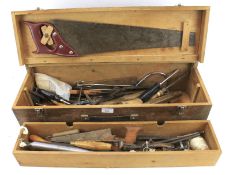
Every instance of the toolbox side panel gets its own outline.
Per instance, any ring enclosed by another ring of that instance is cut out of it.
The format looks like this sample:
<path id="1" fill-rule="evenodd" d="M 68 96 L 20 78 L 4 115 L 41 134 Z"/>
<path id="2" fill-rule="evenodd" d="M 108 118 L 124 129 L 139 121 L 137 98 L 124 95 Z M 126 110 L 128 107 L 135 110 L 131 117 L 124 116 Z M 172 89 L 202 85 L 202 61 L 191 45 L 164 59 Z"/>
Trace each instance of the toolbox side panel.
<path id="1" fill-rule="evenodd" d="M 193 120 L 185 121 L 167 121 L 162 125 L 160 125 L 156 122 L 103 122 L 96 123 L 92 122 L 84 123 L 86 122 L 76 122 L 70 127 L 63 122 L 35 122 L 25 123 L 24 126 L 28 128 L 30 134 L 35 134 L 39 133 L 43 138 L 52 134 L 52 133 L 74 129 L 79 129 L 85 131 L 85 132 L 105 128 L 111 128 L 112 133 L 120 137 L 125 137 L 125 128 L 128 126 L 137 126 L 141 127 L 141 134 L 152 134 L 166 136 L 172 136 L 186 134 L 192 132 L 201 131 L 205 132 L 204 136 L 209 146 L 210 150 L 200 150 L 178 151 L 167 151 L 145 152 L 76 152 L 54 151 L 30 151 L 22 150 L 19 146 L 20 139 L 29 136 L 20 133 L 13 152 L 20 165 L 27 166 L 36 166 L 59 167 L 101 167 L 105 168 L 138 167 L 157 167 L 180 166 L 207 166 L 214 165 L 217 161 L 221 153 L 221 150 L 210 121 Z"/>
<path id="2" fill-rule="evenodd" d="M 54 167 L 77 167 L 94 168 L 92 167 L 101 168 L 111 168 L 134 167 L 155 167 L 190 166 L 211 166 L 215 164 L 220 155 L 220 151 L 208 151 L 199 153 L 198 151 L 196 152 L 173 152 L 151 153 L 133 153 L 135 154 L 129 153 L 116 153 L 110 154 L 112 153 L 104 154 L 97 153 L 85 154 L 63 153 L 57 152 L 53 153 L 49 152 L 29 153 L 30 154 L 24 153 L 15 153 L 15 156 L 21 166 L 31 166 Z"/>
<path id="3" fill-rule="evenodd" d="M 69 122 L 90 121 L 90 117 L 96 116 L 97 117 L 106 117 L 108 118 L 114 116 L 114 117 L 125 116 L 130 117 L 129 121 L 133 120 L 134 121 L 159 121 L 182 120 L 203 120 L 207 119 L 209 113 L 212 106 L 207 104 L 199 106 L 201 105 L 179 106 L 179 103 L 177 107 L 176 105 L 171 106 L 165 105 L 161 105 L 157 107 L 150 105 L 147 107 L 135 107 L 131 106 L 127 108 L 126 107 L 122 108 L 120 107 L 114 106 L 114 108 L 105 108 L 113 111 L 113 113 L 102 113 L 103 108 L 99 107 L 81 108 L 80 107 L 74 108 L 38 108 L 40 107 L 34 108 L 14 108 L 13 111 L 18 121 L 21 125 L 25 122 Z"/>

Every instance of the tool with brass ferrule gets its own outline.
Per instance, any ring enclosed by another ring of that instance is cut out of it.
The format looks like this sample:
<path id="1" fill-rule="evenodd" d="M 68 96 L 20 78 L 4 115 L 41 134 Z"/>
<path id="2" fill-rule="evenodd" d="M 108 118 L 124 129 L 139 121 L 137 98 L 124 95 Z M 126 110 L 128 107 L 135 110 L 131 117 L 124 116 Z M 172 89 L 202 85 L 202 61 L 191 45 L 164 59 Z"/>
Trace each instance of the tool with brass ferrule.
<path id="1" fill-rule="evenodd" d="M 181 80 L 188 75 L 188 73 L 184 73 L 183 75 L 177 78 L 171 83 L 168 85 L 164 87 L 155 94 L 152 98 L 156 98 L 162 96 L 167 92 L 168 92 L 169 89 L 176 84 Z"/>
<path id="2" fill-rule="evenodd" d="M 152 98 L 147 102 L 146 103 L 146 104 L 150 103 L 148 104 L 153 104 L 166 103 L 171 102 L 169 101 L 174 100 L 178 98 L 183 94 L 182 91 L 176 91 L 172 92 L 169 92 L 166 94 L 156 98 Z"/>
<path id="3" fill-rule="evenodd" d="M 130 95 L 136 92 L 137 91 L 144 90 L 147 88 L 143 87 L 142 86 L 143 82 L 147 79 L 153 76 L 160 76 L 166 78 L 167 76 L 168 75 L 162 72 L 150 72 L 142 77 L 142 78 L 132 85 L 125 85 L 121 86 L 117 85 L 110 85 L 108 86 L 113 87 L 113 90 L 101 99 L 96 102 L 96 104 L 101 104 L 105 102 L 109 101 L 122 97 L 126 95 Z"/>
<path id="4" fill-rule="evenodd" d="M 154 96 L 157 92 L 161 90 L 162 87 L 163 89 L 163 85 L 169 81 L 173 76 L 179 72 L 179 69 L 175 69 L 172 73 L 168 75 L 165 79 L 158 83 L 158 82 L 155 83 L 149 88 L 141 94 L 138 98 L 131 100 L 122 102 L 122 104 L 141 104 L 146 102 L 150 100 L 152 96 Z"/>

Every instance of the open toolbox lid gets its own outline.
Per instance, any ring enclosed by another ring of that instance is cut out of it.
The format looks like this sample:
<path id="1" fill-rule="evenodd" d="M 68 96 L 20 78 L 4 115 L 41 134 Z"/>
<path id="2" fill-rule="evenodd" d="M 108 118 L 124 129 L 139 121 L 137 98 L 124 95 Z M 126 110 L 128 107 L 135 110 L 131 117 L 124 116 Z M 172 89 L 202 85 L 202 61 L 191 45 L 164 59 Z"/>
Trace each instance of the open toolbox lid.
<path id="1" fill-rule="evenodd" d="M 47 64 L 69 64 L 110 62 L 119 63 L 142 62 L 180 62 L 185 63 L 204 62 L 204 56 L 208 23 L 209 12 L 210 8 L 205 6 L 193 6 L 195 7 L 187 6 L 172 6 L 170 7 L 136 7 L 114 8 L 63 9 L 59 10 L 44 10 L 22 11 L 12 12 L 12 15 L 20 65 L 24 65 L 33 66 Z M 107 52 L 94 54 L 90 54 L 77 57 L 67 57 L 48 54 L 40 54 L 32 53 L 36 50 L 36 46 L 34 42 L 28 26 L 23 21 L 40 22 L 49 22 L 56 19 L 61 20 L 70 20 L 108 24 L 112 24 L 132 26 L 165 29 L 182 31 L 181 44 L 179 47 L 155 48 L 132 50 Z M 190 34 L 191 32 L 195 32 L 194 46 L 189 46 Z"/>

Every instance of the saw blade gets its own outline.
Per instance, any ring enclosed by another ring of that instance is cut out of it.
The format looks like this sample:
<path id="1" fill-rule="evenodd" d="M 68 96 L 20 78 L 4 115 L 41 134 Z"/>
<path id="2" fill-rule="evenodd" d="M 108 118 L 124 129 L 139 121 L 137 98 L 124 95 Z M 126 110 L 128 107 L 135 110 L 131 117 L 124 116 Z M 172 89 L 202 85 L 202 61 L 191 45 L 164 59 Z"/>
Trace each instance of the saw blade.
<path id="1" fill-rule="evenodd" d="M 51 22 L 57 29 L 60 34 L 64 39 L 79 55 L 83 55 L 97 53 L 117 51 L 134 50 L 138 49 L 157 48 L 180 47 L 182 42 L 182 31 L 156 28 L 142 27 L 122 25 L 109 24 L 86 22 L 75 21 L 59 20 L 52 20 Z M 190 32 L 189 42 L 190 47 L 195 45 L 195 32 Z"/>

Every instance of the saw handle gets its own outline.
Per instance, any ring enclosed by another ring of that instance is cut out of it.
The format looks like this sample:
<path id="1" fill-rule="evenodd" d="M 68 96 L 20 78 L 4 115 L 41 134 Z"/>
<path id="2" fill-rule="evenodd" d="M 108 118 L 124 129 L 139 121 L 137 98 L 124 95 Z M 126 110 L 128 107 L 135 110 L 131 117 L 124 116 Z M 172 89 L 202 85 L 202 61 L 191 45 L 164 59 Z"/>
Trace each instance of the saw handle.
<path id="1" fill-rule="evenodd" d="M 61 56 L 69 56 L 67 57 L 79 56 L 63 39 L 60 35 L 55 27 L 51 23 L 43 22 L 39 22 L 33 23 L 35 22 L 29 22 L 25 21 L 24 23 L 29 27 L 32 37 L 37 49 L 34 53 L 39 54 L 53 54 Z M 42 44 L 42 41 L 41 41 L 43 37 L 51 37 L 51 38 L 53 41 L 53 45 L 49 46 L 48 44 Z M 43 34 L 41 28 L 44 26 L 49 26 L 53 28 L 53 30 L 50 35 L 44 31 L 44 33 Z"/>
<path id="2" fill-rule="evenodd" d="M 137 136 L 138 132 L 143 128 L 139 127 L 133 127 L 129 126 L 127 127 L 126 128 L 125 143 L 128 144 L 134 144 L 136 141 Z"/>

